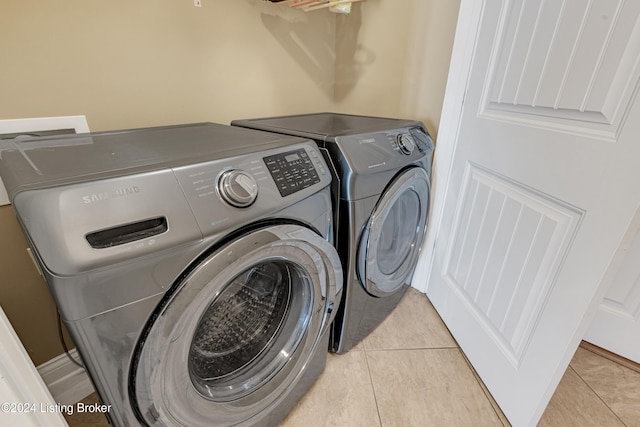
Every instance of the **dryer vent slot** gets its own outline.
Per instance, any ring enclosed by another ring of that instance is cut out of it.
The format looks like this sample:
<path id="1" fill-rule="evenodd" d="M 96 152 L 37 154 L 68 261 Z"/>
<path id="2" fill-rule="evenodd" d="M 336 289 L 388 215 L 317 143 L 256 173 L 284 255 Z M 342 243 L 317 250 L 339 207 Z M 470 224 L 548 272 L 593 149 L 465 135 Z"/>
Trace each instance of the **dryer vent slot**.
<path id="1" fill-rule="evenodd" d="M 158 217 L 151 219 L 137 222 L 119 226 L 95 232 L 86 235 L 86 239 L 93 248 L 98 249 L 102 249 L 136 241 L 166 232 L 168 229 L 166 217 Z"/>

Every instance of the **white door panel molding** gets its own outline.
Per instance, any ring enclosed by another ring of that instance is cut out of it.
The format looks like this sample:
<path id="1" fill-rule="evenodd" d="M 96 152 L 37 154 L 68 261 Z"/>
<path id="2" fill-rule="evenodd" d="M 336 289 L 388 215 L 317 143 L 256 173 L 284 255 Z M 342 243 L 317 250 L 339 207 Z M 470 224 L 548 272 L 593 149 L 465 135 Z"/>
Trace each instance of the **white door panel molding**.
<path id="1" fill-rule="evenodd" d="M 629 227 L 627 235 L 610 266 L 611 284 L 585 336 L 586 341 L 640 364 L 640 341 L 636 338 L 640 336 L 640 262 L 640 207 L 639 207 Z"/>
<path id="2" fill-rule="evenodd" d="M 504 2 L 494 41 L 480 114 L 487 118 L 506 121 L 615 142 L 630 106 L 635 98 L 640 77 L 640 3 L 635 1 L 569 0 L 556 1 L 510 0 Z"/>
<path id="3" fill-rule="evenodd" d="M 582 218 L 584 211 L 469 161 L 466 167 L 463 190 L 456 209 L 453 232 L 445 260 L 443 275 L 472 311 L 487 334 L 495 338 L 508 360 L 517 368 L 525 351 L 548 296 L 555 282 Z"/>

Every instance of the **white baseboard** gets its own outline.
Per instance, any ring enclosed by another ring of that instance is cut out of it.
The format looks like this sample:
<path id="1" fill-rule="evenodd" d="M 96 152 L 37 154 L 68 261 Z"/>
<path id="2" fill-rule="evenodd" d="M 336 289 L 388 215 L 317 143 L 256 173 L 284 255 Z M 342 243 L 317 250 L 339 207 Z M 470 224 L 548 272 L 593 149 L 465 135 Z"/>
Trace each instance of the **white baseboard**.
<path id="1" fill-rule="evenodd" d="M 37 369 L 39 373 L 54 399 L 56 403 L 69 405 L 74 404 L 94 392 L 94 388 L 85 370 L 74 364 L 64 353 L 38 366 Z M 79 356 L 74 348 L 69 353 L 75 360 L 79 360 Z"/>

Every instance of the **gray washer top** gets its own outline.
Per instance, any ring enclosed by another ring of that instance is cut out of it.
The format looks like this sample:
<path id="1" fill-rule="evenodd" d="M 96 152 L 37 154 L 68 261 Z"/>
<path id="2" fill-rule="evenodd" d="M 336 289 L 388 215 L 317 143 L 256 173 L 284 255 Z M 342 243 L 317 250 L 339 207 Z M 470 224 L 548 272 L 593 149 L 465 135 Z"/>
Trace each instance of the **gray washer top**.
<path id="1" fill-rule="evenodd" d="M 0 174 L 11 200 L 20 191 L 122 176 L 226 158 L 288 145 L 301 141 L 303 139 L 212 123 L 193 124 L 71 135 L 62 135 L 47 137 L 21 137 L 6 141 L 0 141 Z"/>

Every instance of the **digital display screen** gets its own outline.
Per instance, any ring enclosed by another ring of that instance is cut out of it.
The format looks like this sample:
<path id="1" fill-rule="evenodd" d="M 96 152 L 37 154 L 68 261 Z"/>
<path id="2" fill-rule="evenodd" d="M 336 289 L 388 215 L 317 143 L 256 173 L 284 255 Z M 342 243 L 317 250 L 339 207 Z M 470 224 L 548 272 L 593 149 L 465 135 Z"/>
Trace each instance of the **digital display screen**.
<path id="1" fill-rule="evenodd" d="M 290 163 L 296 161 L 296 160 L 300 160 L 300 156 L 299 155 L 294 153 L 294 154 L 287 155 L 285 158 L 286 161 Z"/>

